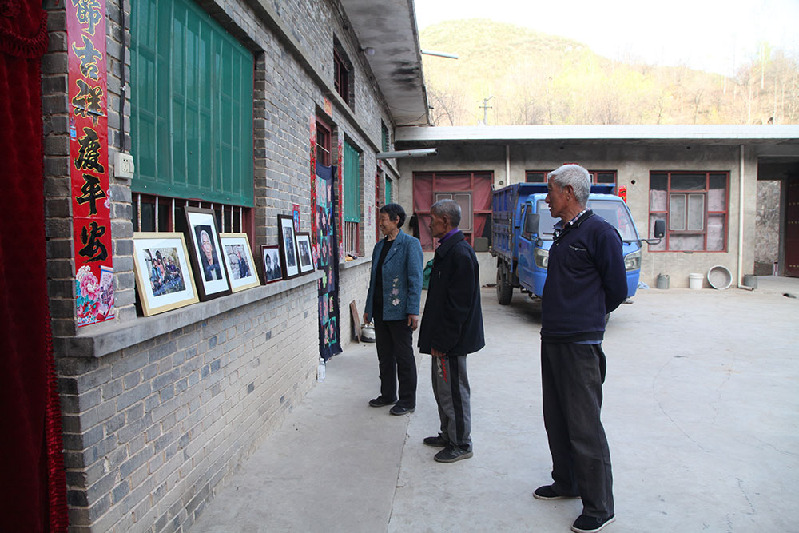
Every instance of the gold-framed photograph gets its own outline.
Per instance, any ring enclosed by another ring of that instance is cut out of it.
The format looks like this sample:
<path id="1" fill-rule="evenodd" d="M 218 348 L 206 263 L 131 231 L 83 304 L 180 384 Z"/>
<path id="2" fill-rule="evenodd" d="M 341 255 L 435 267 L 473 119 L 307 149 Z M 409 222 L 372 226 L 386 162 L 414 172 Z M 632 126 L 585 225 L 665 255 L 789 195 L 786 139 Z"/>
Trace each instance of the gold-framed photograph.
<path id="1" fill-rule="evenodd" d="M 182 233 L 155 233 L 137 232 L 133 235 L 135 281 L 144 316 L 149 316 L 185 306 L 200 301 L 193 281 L 192 270 L 184 237 Z"/>
<path id="2" fill-rule="evenodd" d="M 246 233 L 221 233 L 220 238 L 225 262 L 230 279 L 231 291 L 236 292 L 260 285 L 260 280 Z"/>

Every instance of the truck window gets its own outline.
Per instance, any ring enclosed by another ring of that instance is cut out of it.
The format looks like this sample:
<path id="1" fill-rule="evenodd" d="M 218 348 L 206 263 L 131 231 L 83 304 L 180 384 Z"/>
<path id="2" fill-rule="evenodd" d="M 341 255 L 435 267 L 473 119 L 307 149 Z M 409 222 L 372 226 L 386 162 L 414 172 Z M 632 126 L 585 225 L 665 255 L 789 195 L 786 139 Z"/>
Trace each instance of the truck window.
<path id="1" fill-rule="evenodd" d="M 588 203 L 588 207 L 615 227 L 617 228 L 623 240 L 628 241 L 639 240 L 635 227 L 628 210 L 622 203 L 618 201 L 597 199 L 589 199 Z M 552 218 L 549 206 L 541 199 L 538 203 L 538 211 L 540 216 L 539 229 L 541 238 L 551 240 L 554 234 L 554 225 L 559 219 Z"/>
<path id="2" fill-rule="evenodd" d="M 543 199 L 538 202 L 539 224 L 539 236 L 543 239 L 548 240 L 552 240 L 554 235 L 554 225 L 559 219 L 552 218 L 550 209 L 548 205 Z"/>

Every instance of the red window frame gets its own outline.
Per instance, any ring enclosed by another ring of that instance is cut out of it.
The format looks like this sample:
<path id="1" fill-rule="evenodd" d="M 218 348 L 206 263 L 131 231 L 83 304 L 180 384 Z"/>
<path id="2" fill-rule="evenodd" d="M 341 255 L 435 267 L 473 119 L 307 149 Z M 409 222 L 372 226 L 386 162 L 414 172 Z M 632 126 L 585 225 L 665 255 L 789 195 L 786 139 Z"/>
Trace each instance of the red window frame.
<path id="1" fill-rule="evenodd" d="M 649 245 L 649 251 L 653 253 L 680 253 L 685 252 L 726 253 L 729 241 L 729 205 L 730 183 L 729 171 L 650 171 L 649 217 L 650 235 L 652 234 L 655 220 L 666 220 L 666 233 L 661 244 L 656 246 Z M 702 224 L 702 229 L 671 229 L 672 225 L 671 201 L 672 195 L 682 195 L 686 195 L 685 218 L 688 219 L 688 195 L 703 195 L 704 210 Z M 722 222 L 723 240 L 721 249 L 715 250 L 708 250 L 708 243 L 709 221 L 712 217 L 720 218 Z M 704 188 L 698 189 L 679 188 L 672 185 L 672 178 L 684 176 L 699 176 L 704 174 Z M 702 249 L 672 248 L 672 238 L 683 236 L 697 236 L 702 235 Z M 711 187 L 711 182 L 713 178 L 724 180 L 723 198 L 722 202 L 724 209 L 711 209 L 709 196 L 711 190 L 718 190 L 720 187 Z M 665 197 L 666 209 L 653 209 L 654 196 L 653 191 L 665 189 L 652 189 L 653 179 L 666 179 Z"/>
<path id="2" fill-rule="evenodd" d="M 324 122 L 317 117 L 316 126 L 316 162 L 325 166 L 331 166 L 332 162 L 332 129 Z"/>
<path id="3" fill-rule="evenodd" d="M 347 104 L 351 106 L 350 95 L 350 78 L 351 74 L 348 65 L 343 56 L 339 51 L 334 49 L 334 84 L 336 92 L 340 95 Z"/>
<path id="4" fill-rule="evenodd" d="M 185 232 L 187 228 L 183 207 L 196 207 L 214 210 L 217 225 L 220 233 L 247 233 L 250 243 L 254 243 L 254 222 L 251 208 L 236 205 L 215 203 L 204 201 L 192 200 L 139 193 L 132 193 L 132 218 L 134 232 Z"/>
<path id="5" fill-rule="evenodd" d="M 592 184 L 610 184 L 617 185 L 618 174 L 616 170 L 589 170 L 589 174 L 591 175 Z M 525 181 L 529 183 L 546 183 L 548 173 L 551 171 L 531 170 L 527 170 L 525 173 Z M 611 180 L 608 179 L 610 176 Z"/>

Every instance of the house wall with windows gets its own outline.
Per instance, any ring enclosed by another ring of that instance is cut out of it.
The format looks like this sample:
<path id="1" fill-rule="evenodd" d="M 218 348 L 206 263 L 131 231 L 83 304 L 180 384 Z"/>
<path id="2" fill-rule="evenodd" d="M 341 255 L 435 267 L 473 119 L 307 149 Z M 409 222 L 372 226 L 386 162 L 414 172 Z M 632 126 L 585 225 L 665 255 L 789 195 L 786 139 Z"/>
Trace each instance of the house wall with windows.
<path id="1" fill-rule="evenodd" d="M 771 152 L 770 144 L 761 142 L 696 143 L 679 140 L 660 140 L 598 141 L 562 140 L 494 141 L 489 130 L 471 129 L 464 139 L 454 140 L 432 128 L 429 136 L 412 130 L 399 133 L 399 149 L 436 147 L 438 155 L 422 158 L 400 159 L 401 182 L 399 195 L 400 201 L 412 206 L 414 200 L 413 177 L 436 173 L 492 172 L 494 189 L 526 180 L 537 171 L 552 170 L 565 163 L 577 163 L 591 170 L 601 171 L 605 180 L 615 172 L 617 186 L 626 186 L 628 203 L 642 239 L 651 236 L 656 218 L 666 218 L 670 239 L 657 246 L 644 245 L 641 280 L 654 287 L 659 273 L 669 275 L 671 288 L 688 287 L 691 273 L 701 273 L 708 288 L 706 274 L 712 266 L 722 265 L 732 273 L 733 286 L 740 277 L 754 272 L 754 253 L 758 160 Z M 481 254 L 481 283 L 493 282 L 496 266 L 489 253 Z M 694 215 L 690 220 L 687 212 L 677 213 L 676 204 L 691 202 Z M 660 190 L 665 174 L 672 185 L 668 190 Z M 742 268 L 739 274 L 739 249 Z M 741 169 L 744 175 L 741 189 Z M 721 190 L 715 189 L 721 183 Z"/>
<path id="2" fill-rule="evenodd" d="M 293 204 L 300 205 L 300 231 L 311 232 L 312 126 L 318 118 L 331 127 L 330 159 L 334 165 L 343 160 L 340 139 L 358 152 L 358 197 L 342 199 L 357 207 L 357 251 L 368 256 L 375 242 L 376 153 L 382 149 L 384 123 L 393 128 L 392 117 L 364 58 L 354 31 L 339 3 L 323 1 L 194 2 L 190 0 L 151 0 L 124 5 L 105 3 L 110 223 L 115 319 L 99 324 L 77 326 L 70 145 L 66 16 L 63 3 L 49 3 L 50 49 L 43 62 L 48 274 L 55 352 L 63 416 L 67 490 L 72 531 L 186 531 L 226 478 L 314 385 L 319 354 L 317 287 L 319 272 L 252 288 L 145 318 L 138 304 L 133 256 L 133 232 L 179 232 L 185 229 L 183 211 L 186 206 L 213 209 L 221 231 L 246 233 L 257 262 L 261 245 L 277 244 L 277 214 L 291 214 Z M 368 259 L 341 260 L 339 293 L 341 346 L 346 349 L 352 338 L 351 300 L 362 310 L 370 271 Z M 348 94 L 338 95 L 334 78 L 334 50 L 337 46 L 350 69 Z M 132 179 L 114 177 L 114 154 L 130 150 L 138 169 Z M 251 74 L 251 81 L 230 80 L 227 62 L 235 55 L 240 73 Z M 381 175 L 400 182 L 394 164 L 379 163 Z M 212 64 L 221 64 L 223 76 L 211 77 Z M 219 141 L 220 130 L 236 132 Z"/>

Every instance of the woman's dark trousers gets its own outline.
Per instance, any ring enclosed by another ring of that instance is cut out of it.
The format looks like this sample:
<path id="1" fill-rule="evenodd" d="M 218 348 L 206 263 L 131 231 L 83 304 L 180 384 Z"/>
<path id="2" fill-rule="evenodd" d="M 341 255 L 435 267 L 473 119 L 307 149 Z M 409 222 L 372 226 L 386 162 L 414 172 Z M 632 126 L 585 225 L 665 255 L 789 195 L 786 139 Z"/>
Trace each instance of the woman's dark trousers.
<path id="1" fill-rule="evenodd" d="M 388 401 L 397 398 L 397 380 L 399 380 L 399 398 L 397 405 L 409 408 L 415 408 L 415 396 L 417 384 L 417 376 L 415 360 L 412 343 L 412 331 L 405 320 L 394 320 L 386 321 L 375 319 L 376 346 L 379 362 L 381 389 L 380 396 Z"/>

